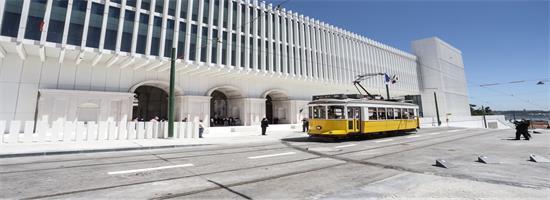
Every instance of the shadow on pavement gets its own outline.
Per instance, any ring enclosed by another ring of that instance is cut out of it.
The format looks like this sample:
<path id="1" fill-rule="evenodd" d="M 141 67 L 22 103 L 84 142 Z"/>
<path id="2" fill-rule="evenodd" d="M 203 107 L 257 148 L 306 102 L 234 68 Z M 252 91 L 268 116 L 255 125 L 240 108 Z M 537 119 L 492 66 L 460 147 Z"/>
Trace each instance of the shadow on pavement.
<path id="1" fill-rule="evenodd" d="M 320 136 L 298 137 L 283 138 L 281 141 L 292 142 L 306 142 L 329 143 L 337 143 L 353 141 L 358 141 L 371 140 L 383 138 L 387 138 L 404 136 L 409 135 L 416 133 L 417 132 L 389 132 L 387 133 L 376 133 L 356 135 L 352 135 L 345 137 L 335 137 L 325 136 L 327 137 Z"/>

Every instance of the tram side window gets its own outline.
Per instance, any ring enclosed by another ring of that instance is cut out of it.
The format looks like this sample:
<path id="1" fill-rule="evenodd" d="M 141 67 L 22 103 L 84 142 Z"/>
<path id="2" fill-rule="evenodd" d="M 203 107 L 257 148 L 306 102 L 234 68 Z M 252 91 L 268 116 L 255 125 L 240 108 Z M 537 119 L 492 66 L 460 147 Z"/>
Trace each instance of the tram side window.
<path id="1" fill-rule="evenodd" d="M 384 108 L 377 108 L 378 112 L 378 119 L 381 120 L 385 120 L 386 118 L 386 109 Z"/>
<path id="2" fill-rule="evenodd" d="M 402 115 L 403 119 L 409 119 L 410 117 L 409 116 L 408 109 L 402 109 Z"/>
<path id="3" fill-rule="evenodd" d="M 394 109 L 392 108 L 386 108 L 387 114 L 387 119 L 394 119 Z"/>
<path id="4" fill-rule="evenodd" d="M 395 117 L 396 115 L 395 119 L 404 119 L 402 117 L 402 113 L 400 108 L 396 108 L 395 111 Z"/>
<path id="5" fill-rule="evenodd" d="M 376 108 L 369 107 L 368 110 L 369 121 L 370 120 L 375 120 L 379 119 L 377 118 L 378 114 L 377 116 L 377 112 Z"/>
<path id="6" fill-rule="evenodd" d="M 328 109 L 328 119 L 344 119 L 344 106 L 329 106 Z"/>
<path id="7" fill-rule="evenodd" d="M 409 115 L 409 119 L 415 119 L 414 109 L 408 109 Z"/>
<path id="8" fill-rule="evenodd" d="M 313 111 L 312 113 L 313 107 L 309 106 L 311 107 L 308 107 L 308 118 L 311 119 L 313 118 Z"/>
<path id="9" fill-rule="evenodd" d="M 313 118 L 316 119 L 325 119 L 325 112 L 326 114 L 325 107 L 323 106 L 316 106 L 314 107 L 313 108 Z"/>

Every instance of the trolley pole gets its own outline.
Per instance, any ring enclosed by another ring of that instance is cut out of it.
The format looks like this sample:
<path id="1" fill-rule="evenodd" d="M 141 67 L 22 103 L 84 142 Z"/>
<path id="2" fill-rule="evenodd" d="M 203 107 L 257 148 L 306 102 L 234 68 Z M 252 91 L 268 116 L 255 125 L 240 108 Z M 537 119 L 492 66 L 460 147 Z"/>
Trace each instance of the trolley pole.
<path id="1" fill-rule="evenodd" d="M 441 122 L 439 112 L 437 98 L 436 93 L 434 90 L 434 95 L 435 105 L 436 113 L 438 125 L 439 127 L 441 124 Z"/>
<path id="2" fill-rule="evenodd" d="M 389 84 L 386 84 L 385 87 L 386 87 L 387 99 L 388 101 L 390 98 L 389 89 L 389 85 L 388 87 Z"/>
<path id="3" fill-rule="evenodd" d="M 171 57 L 170 78 L 169 98 L 168 127 L 168 137 L 173 137 L 174 129 L 174 95 L 175 75 L 175 48 L 173 47 L 171 51 Z"/>
<path id="4" fill-rule="evenodd" d="M 482 107 L 482 112 L 483 120 L 484 128 L 487 128 L 486 114 L 485 111 L 483 104 L 482 106 L 481 109 Z"/>

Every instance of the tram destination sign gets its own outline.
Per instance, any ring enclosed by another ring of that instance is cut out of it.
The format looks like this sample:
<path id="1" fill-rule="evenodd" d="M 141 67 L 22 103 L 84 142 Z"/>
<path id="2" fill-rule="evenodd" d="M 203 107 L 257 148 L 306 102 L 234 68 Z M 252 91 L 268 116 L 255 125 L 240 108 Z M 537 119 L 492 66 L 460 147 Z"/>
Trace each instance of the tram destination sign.
<path id="1" fill-rule="evenodd" d="M 325 95 L 316 95 L 312 96 L 312 100 L 329 99 L 361 99 L 365 97 L 361 94 L 327 94 Z"/>

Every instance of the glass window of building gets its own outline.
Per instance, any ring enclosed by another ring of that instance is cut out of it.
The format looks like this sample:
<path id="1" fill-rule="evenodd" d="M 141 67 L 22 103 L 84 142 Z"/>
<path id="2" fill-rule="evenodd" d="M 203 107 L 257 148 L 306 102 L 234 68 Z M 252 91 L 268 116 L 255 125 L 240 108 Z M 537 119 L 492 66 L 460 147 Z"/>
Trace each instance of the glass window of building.
<path id="1" fill-rule="evenodd" d="M 173 16 L 175 16 L 176 6 L 176 2 L 177 4 L 176 0 L 168 0 L 169 2 L 168 11 L 168 15 Z"/>
<path id="2" fill-rule="evenodd" d="M 196 53 L 197 47 L 196 45 L 198 36 L 196 35 L 198 34 L 197 25 L 193 25 L 195 24 L 191 25 L 190 49 L 189 54 L 189 59 L 195 61 L 196 59 Z"/>
<path id="3" fill-rule="evenodd" d="M 253 63 L 253 57 L 254 59 L 253 55 L 254 51 L 256 51 L 255 47 L 254 49 L 254 45 L 253 41 L 254 41 L 253 37 L 249 37 L 249 48 L 248 46 L 249 52 L 249 68 L 252 69 L 254 68 Z"/>
<path id="4" fill-rule="evenodd" d="M 261 44 L 261 39 L 257 39 L 255 45 L 255 46 L 257 53 L 257 66 L 256 66 L 258 70 L 261 69 L 262 53 L 263 50 L 261 46 L 262 42 Z"/>
<path id="5" fill-rule="evenodd" d="M 5 7 L 2 25 L 2 29 L 1 34 L 6 36 L 17 37 L 21 15 L 23 1 L 6 1 L 5 3 Z"/>
<path id="6" fill-rule="evenodd" d="M 149 19 L 149 15 L 144 13 L 140 13 L 139 25 L 138 30 L 138 35 L 136 48 L 136 52 L 141 54 L 145 54 L 146 43 L 147 37 L 148 23 Z"/>
<path id="7" fill-rule="evenodd" d="M 105 35 L 104 48 L 106 49 L 115 50 L 117 41 L 115 40 L 117 39 L 118 25 L 120 13 L 120 8 L 115 7 L 110 5 L 109 10 L 108 19 L 107 23 L 107 27 Z"/>
<path id="8" fill-rule="evenodd" d="M 170 19 L 167 19 L 166 36 L 164 50 L 164 57 L 171 57 L 171 53 L 173 44 L 174 26 L 175 21 Z"/>
<path id="9" fill-rule="evenodd" d="M 223 4 L 224 9 L 223 12 L 223 27 L 227 29 L 229 28 L 228 25 L 228 11 L 229 11 L 228 6 L 228 4 L 229 6 L 228 1 L 224 1 Z"/>
<path id="10" fill-rule="evenodd" d="M 150 0 L 142 0 L 141 4 L 141 8 L 145 10 L 149 10 L 150 8 Z"/>
<path id="11" fill-rule="evenodd" d="M 201 39 L 201 44 L 200 48 L 201 54 L 200 61 L 202 62 L 206 62 L 206 56 L 207 58 L 206 52 L 208 45 L 207 46 L 208 34 L 208 29 L 207 27 L 203 27 L 201 33 L 202 31 L 201 36 L 200 41 Z"/>
<path id="12" fill-rule="evenodd" d="M 132 51 L 131 50 L 134 23 L 135 15 L 135 11 L 127 10 L 125 12 L 122 36 L 121 47 L 121 51 L 128 52 Z"/>
<path id="13" fill-rule="evenodd" d="M 232 40 L 231 57 L 231 66 L 236 66 L 236 50 L 237 46 L 236 39 L 236 35 L 234 32 L 232 35 L 231 42 Z"/>
<path id="14" fill-rule="evenodd" d="M 219 8 L 220 4 L 220 0 L 214 0 L 214 9 L 213 20 L 213 24 L 214 26 L 218 26 L 219 20 L 219 12 L 220 12 Z"/>
<path id="15" fill-rule="evenodd" d="M 25 31 L 25 35 L 24 35 L 26 39 L 39 40 L 40 40 L 42 30 L 44 26 L 44 16 L 46 4 L 46 0 L 35 0 L 30 2 L 29 10 L 26 27 Z"/>
<path id="16" fill-rule="evenodd" d="M 126 4 L 127 6 L 136 7 L 137 0 L 127 0 Z"/>
<path id="17" fill-rule="evenodd" d="M 261 49 L 265 51 L 266 71 L 270 71 L 271 69 L 271 63 L 269 61 L 269 57 L 270 53 L 269 48 L 269 41 L 266 40 L 265 43 L 265 49 Z"/>
<path id="18" fill-rule="evenodd" d="M 116 4 L 121 4 L 121 0 L 111 0 L 111 2 L 118 3 Z"/>
<path id="19" fill-rule="evenodd" d="M 246 20 L 246 11 L 245 13 L 246 6 L 243 4 L 239 5 L 241 6 L 241 31 L 244 32 L 245 32 L 246 24 L 247 23 Z"/>
<path id="20" fill-rule="evenodd" d="M 163 13 L 164 0 L 156 0 L 155 5 L 155 12 L 159 13 Z"/>
<path id="21" fill-rule="evenodd" d="M 232 5 L 232 29 L 233 31 L 237 31 L 237 8 L 238 4 L 235 2 L 231 1 Z"/>
<path id="22" fill-rule="evenodd" d="M 250 30 L 249 30 L 251 35 L 253 32 L 253 27 L 257 24 L 256 20 L 254 16 L 254 12 L 255 8 L 253 7 L 249 7 L 249 16 L 248 20 L 245 20 L 246 23 L 249 24 Z"/>
<path id="23" fill-rule="evenodd" d="M 50 42 L 61 43 L 62 41 L 64 27 L 67 9 L 68 3 L 67 1 L 53 1 L 52 7 L 52 11 L 50 15 L 50 20 L 48 26 L 48 31 L 46 40 Z"/>
<path id="24" fill-rule="evenodd" d="M 209 23 L 209 17 L 210 1 L 208 0 L 204 0 L 203 3 L 204 1 L 203 10 L 203 14 L 202 23 L 207 23 L 205 24 Z"/>
<path id="25" fill-rule="evenodd" d="M 82 41 L 83 31 L 83 26 L 85 19 L 85 14 L 87 5 L 87 1 L 74 1 L 72 7 L 70 20 L 69 31 L 67 37 L 67 42 L 68 44 L 77 45 L 81 45 Z"/>
<path id="26" fill-rule="evenodd" d="M 241 35 L 241 38 L 240 43 L 238 48 L 240 49 L 240 67 L 244 68 L 245 66 L 245 43 L 246 39 L 244 35 Z"/>
<path id="27" fill-rule="evenodd" d="M 220 41 L 220 39 L 218 37 L 218 31 L 217 29 L 213 29 L 212 35 L 212 39 L 211 44 L 212 42 L 211 53 L 211 63 L 217 63 L 217 50 L 218 44 Z"/>
<path id="28" fill-rule="evenodd" d="M 92 3 L 91 11 L 90 16 L 89 22 L 88 33 L 86 41 L 86 45 L 87 47 L 98 48 L 99 46 L 99 41 L 101 34 L 102 21 L 104 12 L 104 4 Z"/>
<path id="29" fill-rule="evenodd" d="M 194 21 L 198 21 L 199 7 L 199 2 L 200 4 L 199 0 L 193 0 L 192 11 L 192 20 Z"/>
<path id="30" fill-rule="evenodd" d="M 223 31 L 223 36 L 222 38 L 223 42 L 219 45 L 222 45 L 222 59 L 221 61 L 223 65 L 227 65 L 227 49 L 228 39 L 229 33 L 228 35 L 227 31 Z"/>
<path id="31" fill-rule="evenodd" d="M 184 22 L 180 22 L 179 31 L 178 33 L 177 58 L 181 59 L 185 59 L 184 56 L 184 49 L 186 34 L 186 23 Z"/>
<path id="32" fill-rule="evenodd" d="M 180 18 L 184 18 L 187 19 L 187 16 L 188 2 L 189 4 L 188 0 L 181 0 L 181 7 L 180 14 Z"/>
<path id="33" fill-rule="evenodd" d="M 159 56 L 160 44 L 160 40 L 162 27 L 162 18 L 160 17 L 156 17 L 155 15 L 153 22 L 153 28 L 151 44 L 151 50 L 150 54 L 155 56 Z"/>

